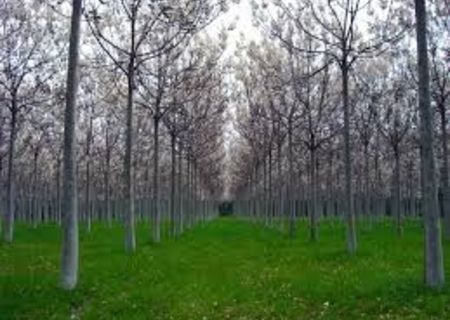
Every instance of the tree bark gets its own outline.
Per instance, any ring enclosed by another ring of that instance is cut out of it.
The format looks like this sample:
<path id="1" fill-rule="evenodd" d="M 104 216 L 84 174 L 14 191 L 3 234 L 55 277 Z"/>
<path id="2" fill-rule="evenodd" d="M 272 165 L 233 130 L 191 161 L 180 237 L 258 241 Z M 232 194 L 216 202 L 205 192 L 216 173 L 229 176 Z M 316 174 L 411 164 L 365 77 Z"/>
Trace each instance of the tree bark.
<path id="1" fill-rule="evenodd" d="M 127 99 L 126 122 L 126 141 L 124 163 L 125 197 L 126 211 L 124 219 L 125 233 L 124 243 L 126 252 L 134 252 L 136 247 L 134 220 L 134 195 L 133 184 L 132 161 L 133 135 L 133 106 L 134 84 L 134 61 L 135 57 L 132 55 L 129 62 L 128 71 L 128 90 Z M 134 34 L 134 23 L 132 23 L 132 34 Z M 132 36 L 132 43 L 134 40 L 134 36 Z M 134 44 L 131 45 L 134 49 Z"/>
<path id="2" fill-rule="evenodd" d="M 133 3 L 131 7 L 131 18 L 130 53 L 127 71 L 127 98 L 126 121 L 126 137 L 124 161 L 124 183 L 125 187 L 124 194 L 125 210 L 124 225 L 125 231 L 124 240 L 125 252 L 134 252 L 136 248 L 135 231 L 135 214 L 134 193 L 133 170 L 133 161 L 132 157 L 133 153 L 133 112 L 135 81 L 135 73 L 136 51 L 135 45 L 136 29 L 136 21 L 137 9 L 136 4 Z"/>
<path id="3" fill-rule="evenodd" d="M 106 143 L 106 157 L 105 162 L 106 160 L 105 177 L 104 175 L 105 183 L 105 212 L 107 220 L 108 226 L 110 229 L 112 226 L 111 203 L 111 199 L 110 201 L 111 196 L 110 177 L 111 156 L 109 132 L 109 126 L 110 124 L 108 122 L 106 130 L 106 135 L 105 139 Z"/>
<path id="4" fill-rule="evenodd" d="M 197 162 L 194 158 L 193 163 L 193 171 L 192 169 L 193 178 L 192 176 L 193 186 L 192 200 L 193 206 L 193 223 L 196 223 L 198 220 L 198 204 L 197 202 L 199 194 L 198 189 L 199 185 L 198 180 L 198 167 Z"/>
<path id="5" fill-rule="evenodd" d="M 288 154 L 289 176 L 288 181 L 287 194 L 289 217 L 289 235 L 294 238 L 295 230 L 295 210 L 293 204 L 293 181 L 294 177 L 293 170 L 293 134 L 292 121 L 293 120 L 289 119 L 288 132 Z"/>
<path id="6" fill-rule="evenodd" d="M 265 157 L 263 157 L 263 190 L 261 202 L 262 204 L 262 211 L 264 223 L 267 227 L 268 223 L 268 219 L 267 200 L 267 195 L 268 197 L 267 188 L 267 162 Z"/>
<path id="7" fill-rule="evenodd" d="M 402 235 L 403 231 L 402 223 L 401 202 L 401 197 L 400 174 L 400 156 L 399 147 L 398 145 L 394 147 L 395 166 L 394 171 L 394 210 L 396 221 L 396 230 L 398 235 Z"/>
<path id="8" fill-rule="evenodd" d="M 182 187 L 183 179 L 183 146 L 181 140 L 179 143 L 178 171 L 177 174 L 177 188 L 178 200 L 177 198 L 178 206 L 178 212 L 177 217 L 178 215 L 178 220 L 177 233 L 179 234 L 183 233 L 184 217 L 184 211 L 183 200 L 184 196 Z"/>
<path id="9" fill-rule="evenodd" d="M 91 166 L 91 153 L 90 148 L 91 150 L 92 130 L 92 115 L 89 120 L 89 126 L 86 138 L 86 178 L 85 211 L 86 222 L 87 232 L 90 233 L 91 229 L 91 174 L 90 170 Z"/>
<path id="10" fill-rule="evenodd" d="M 56 183 L 55 182 L 56 190 L 56 206 L 55 208 L 56 212 L 56 216 L 58 224 L 61 225 L 62 220 L 61 217 L 61 192 L 60 188 L 61 184 L 61 159 L 59 153 L 58 156 L 56 166 L 56 179 L 55 177 Z"/>
<path id="11" fill-rule="evenodd" d="M 159 121 L 160 119 L 158 113 L 154 117 L 154 149 L 153 168 L 154 172 L 153 177 L 153 208 L 152 231 L 152 240 L 156 243 L 160 243 L 160 221 L 161 215 L 160 211 L 159 182 Z"/>
<path id="12" fill-rule="evenodd" d="M 317 227 L 317 178 L 316 167 L 317 163 L 316 156 L 316 151 L 315 147 L 310 147 L 310 175 L 311 195 L 311 199 L 310 222 L 310 240 L 314 242 L 318 240 Z M 314 145 L 314 141 L 311 141 L 312 145 Z"/>
<path id="13" fill-rule="evenodd" d="M 72 5 L 72 10 L 70 40 L 66 96 L 66 102 L 64 126 L 64 171 L 63 200 L 64 223 L 63 228 L 62 258 L 61 285 L 63 289 L 70 290 L 74 289 L 77 283 L 78 275 L 78 227 L 77 204 L 76 175 L 76 169 L 75 160 L 76 156 L 75 141 L 76 107 L 76 98 L 78 86 L 78 66 L 79 52 L 80 24 L 82 9 L 82 0 L 73 0 Z"/>
<path id="14" fill-rule="evenodd" d="M 271 225 L 272 223 L 273 215 L 274 211 L 273 204 L 273 197 L 272 178 L 273 172 L 272 165 L 272 146 L 269 146 L 268 161 L 268 189 L 269 193 L 268 198 L 269 207 L 268 214 L 268 224 Z"/>
<path id="15" fill-rule="evenodd" d="M 355 253 L 357 249 L 357 244 L 355 222 L 352 188 L 352 160 L 351 155 L 350 132 L 349 96 L 348 81 L 349 76 L 348 69 L 349 68 L 346 61 L 347 58 L 345 56 L 343 64 L 341 67 L 342 73 L 342 94 L 344 114 L 344 151 L 345 173 L 345 200 L 346 222 L 346 233 L 347 251 L 351 254 Z"/>
<path id="16" fill-rule="evenodd" d="M 7 182 L 7 196 L 6 201 L 7 203 L 6 212 L 4 216 L 3 230 L 4 234 L 4 241 L 7 243 L 12 243 L 13 239 L 14 227 L 15 210 L 14 203 L 15 199 L 14 194 L 15 189 L 14 180 L 15 151 L 15 147 L 17 131 L 17 116 L 18 110 L 16 93 L 13 93 L 12 96 L 11 113 L 10 130 L 10 134 L 8 159 Z"/>
<path id="17" fill-rule="evenodd" d="M 283 207 L 283 193 L 282 172 L 282 142 L 278 140 L 277 147 L 277 169 L 278 185 L 277 214 L 277 218 L 281 224 L 282 220 L 283 222 L 283 214 L 284 216 Z"/>
<path id="18" fill-rule="evenodd" d="M 364 201 L 363 199 L 364 203 L 363 215 L 365 215 L 370 225 L 371 220 L 370 207 L 370 178 L 369 171 L 370 173 L 369 162 L 369 155 L 368 148 L 369 144 L 367 142 L 365 143 L 364 144 Z"/>
<path id="19" fill-rule="evenodd" d="M 40 212 L 38 206 L 38 174 L 38 166 L 39 150 L 35 150 L 33 160 L 33 182 L 32 199 L 31 203 L 32 211 L 31 210 L 32 216 L 32 223 L 34 228 L 36 228 L 39 220 L 40 218 Z"/>
<path id="20" fill-rule="evenodd" d="M 172 133 L 170 136 L 171 144 L 171 163 L 170 186 L 170 214 L 171 234 L 172 236 L 176 236 L 176 211 L 175 207 L 176 199 L 175 178 L 176 172 L 175 173 L 176 167 L 176 154 L 175 145 L 176 139 L 175 134 Z"/>
<path id="21" fill-rule="evenodd" d="M 443 287 L 445 281 L 444 276 L 443 257 L 437 191 L 435 175 L 435 167 L 433 137 L 433 131 L 434 127 L 430 99 L 430 77 L 427 52 L 427 24 L 425 0 L 415 0 L 416 32 L 417 42 L 419 90 L 420 135 L 421 141 L 421 157 L 423 193 L 423 210 L 425 234 L 425 250 L 424 254 L 425 258 L 424 264 L 425 270 L 425 284 L 429 287 L 437 289 Z"/>

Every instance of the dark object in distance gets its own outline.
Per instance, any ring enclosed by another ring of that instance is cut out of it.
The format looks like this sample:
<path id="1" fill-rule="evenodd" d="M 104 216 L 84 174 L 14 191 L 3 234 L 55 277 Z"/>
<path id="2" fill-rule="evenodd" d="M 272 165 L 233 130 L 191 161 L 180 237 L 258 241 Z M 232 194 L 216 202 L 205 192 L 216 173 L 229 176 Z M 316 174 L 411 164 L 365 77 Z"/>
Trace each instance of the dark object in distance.
<path id="1" fill-rule="evenodd" d="M 219 204 L 219 215 L 222 216 L 229 216 L 233 215 L 233 203 L 231 202 L 223 202 Z"/>

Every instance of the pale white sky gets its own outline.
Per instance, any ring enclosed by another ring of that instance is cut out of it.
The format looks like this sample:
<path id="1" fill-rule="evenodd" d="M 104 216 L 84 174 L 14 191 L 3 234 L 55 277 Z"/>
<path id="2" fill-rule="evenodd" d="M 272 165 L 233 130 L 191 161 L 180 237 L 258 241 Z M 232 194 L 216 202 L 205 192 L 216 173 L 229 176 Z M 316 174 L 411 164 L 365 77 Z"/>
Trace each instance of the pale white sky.
<path id="1" fill-rule="evenodd" d="M 241 0 L 238 4 L 231 2 L 229 10 L 225 13 L 210 26 L 210 31 L 218 31 L 224 26 L 227 30 L 230 25 L 235 25 L 235 29 L 228 31 L 228 50 L 233 52 L 235 48 L 235 43 L 240 40 L 243 34 L 246 40 L 258 40 L 260 36 L 258 29 L 253 26 L 252 21 L 252 11 L 251 7 L 250 0 Z"/>

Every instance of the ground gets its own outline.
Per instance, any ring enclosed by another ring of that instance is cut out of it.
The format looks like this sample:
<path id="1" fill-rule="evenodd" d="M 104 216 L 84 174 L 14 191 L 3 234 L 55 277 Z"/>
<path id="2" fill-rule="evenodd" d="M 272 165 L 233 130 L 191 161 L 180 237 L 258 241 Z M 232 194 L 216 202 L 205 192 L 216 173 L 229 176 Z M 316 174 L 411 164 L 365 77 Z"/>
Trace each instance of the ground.
<path id="1" fill-rule="evenodd" d="M 73 292 L 64 292 L 57 287 L 60 246 L 60 232 L 57 226 L 41 226 L 36 229 L 26 226 L 18 226 L 14 245 L 0 245 L 0 319 L 417 319 L 450 319 L 450 284 L 438 294 L 422 287 L 423 244 L 422 230 L 418 222 L 407 222 L 403 237 L 396 236 L 394 228 L 389 222 L 380 223 L 370 228 L 365 225 L 359 225 L 359 249 L 357 255 L 349 256 L 345 251 L 343 226 L 338 221 L 321 223 L 319 243 L 310 243 L 307 238 L 307 223 L 299 224 L 296 239 L 291 239 L 276 229 L 230 218 L 222 218 L 194 228 L 178 239 L 166 240 L 159 245 L 151 244 L 149 227 L 143 224 L 138 227 L 138 249 L 135 255 L 124 255 L 122 247 L 122 231 L 119 225 L 109 229 L 105 226 L 95 225 L 89 235 L 81 228 L 81 262 L 79 287 Z M 445 244 L 446 278 L 450 280 L 450 246 Z"/>

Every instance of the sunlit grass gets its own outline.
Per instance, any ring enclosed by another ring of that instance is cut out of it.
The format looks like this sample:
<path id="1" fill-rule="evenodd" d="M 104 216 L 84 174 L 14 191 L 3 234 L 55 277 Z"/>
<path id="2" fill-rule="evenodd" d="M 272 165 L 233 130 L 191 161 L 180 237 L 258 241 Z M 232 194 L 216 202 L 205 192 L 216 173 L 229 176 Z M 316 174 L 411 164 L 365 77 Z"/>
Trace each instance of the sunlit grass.
<path id="1" fill-rule="evenodd" d="M 167 240 L 157 245 L 149 243 L 150 229 L 146 224 L 138 227 L 138 252 L 132 256 L 123 254 L 122 229 L 116 225 L 112 229 L 96 224 L 89 235 L 81 227 L 81 265 L 79 287 L 73 292 L 67 293 L 58 289 L 59 245 L 60 233 L 57 226 L 41 226 L 36 229 L 26 226 L 18 226 L 16 234 L 16 242 L 10 246 L 0 246 L 0 319 L 248 319 L 450 319 L 450 285 L 440 293 L 428 291 L 422 285 L 422 231 L 420 225 L 414 222 L 406 223 L 403 237 L 396 236 L 393 226 L 387 222 L 376 224 L 370 230 L 360 225 L 358 253 L 354 256 L 346 255 L 343 226 L 338 223 L 321 222 L 319 243 L 309 243 L 306 223 L 299 224 L 296 239 L 291 239 L 276 230 L 234 219 L 220 219 L 203 226 L 198 226 L 177 239 Z M 448 244 L 446 244 L 446 269 L 448 280 L 450 264 Z"/>

